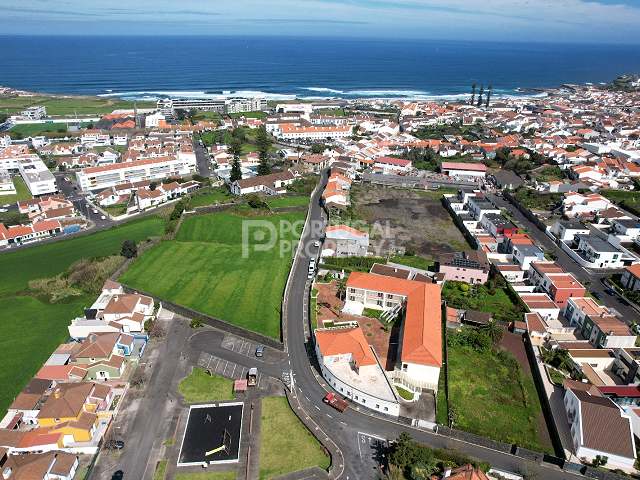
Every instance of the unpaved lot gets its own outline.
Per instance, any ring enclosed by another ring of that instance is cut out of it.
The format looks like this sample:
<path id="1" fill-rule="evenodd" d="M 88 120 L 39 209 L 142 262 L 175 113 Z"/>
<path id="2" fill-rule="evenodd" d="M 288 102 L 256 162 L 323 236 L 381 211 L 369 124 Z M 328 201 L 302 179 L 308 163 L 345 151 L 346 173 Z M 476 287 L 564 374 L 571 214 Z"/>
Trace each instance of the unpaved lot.
<path id="1" fill-rule="evenodd" d="M 442 194 L 438 192 L 413 190 L 384 187 L 377 185 L 358 185 L 353 188 L 352 195 L 359 216 L 372 226 L 370 243 L 375 252 L 380 255 L 413 250 L 416 254 L 437 259 L 438 254 L 468 249 L 465 239 L 440 201 Z"/>

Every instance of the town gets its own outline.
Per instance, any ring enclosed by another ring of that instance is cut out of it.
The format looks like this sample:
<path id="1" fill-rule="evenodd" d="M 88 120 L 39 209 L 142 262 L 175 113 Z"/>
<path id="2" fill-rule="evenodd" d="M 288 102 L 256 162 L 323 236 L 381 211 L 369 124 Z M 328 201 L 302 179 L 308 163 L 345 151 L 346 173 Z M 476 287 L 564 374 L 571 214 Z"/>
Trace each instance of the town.
<path id="1" fill-rule="evenodd" d="M 502 97 L 489 86 L 470 84 L 468 94 L 455 101 L 337 98 L 277 100 L 236 95 L 132 101 L 98 97 L 60 97 L 0 87 L 0 287 L 5 329 L 0 372 L 0 470 L 5 479 L 100 479 L 371 478 L 490 479 L 633 478 L 639 474 L 640 397 L 640 80 L 623 76 L 606 85 L 564 85 L 527 95 Z"/>

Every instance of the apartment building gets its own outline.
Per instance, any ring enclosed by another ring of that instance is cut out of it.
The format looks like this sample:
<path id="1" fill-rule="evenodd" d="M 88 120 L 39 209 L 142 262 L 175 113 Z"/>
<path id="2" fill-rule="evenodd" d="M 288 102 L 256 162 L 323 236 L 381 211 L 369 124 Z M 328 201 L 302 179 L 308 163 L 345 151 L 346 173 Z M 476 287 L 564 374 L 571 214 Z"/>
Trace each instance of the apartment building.
<path id="1" fill-rule="evenodd" d="M 28 189 L 34 197 L 42 195 L 52 194 L 58 191 L 55 177 L 39 157 L 34 155 L 21 159 L 18 163 L 18 170 L 22 177 Z"/>
<path id="2" fill-rule="evenodd" d="M 326 140 L 350 137 L 352 133 L 352 128 L 348 125 L 342 125 L 332 126 L 328 125 L 314 126 L 298 126 L 290 124 L 281 124 L 273 133 L 276 138 L 284 140 Z"/>
<path id="3" fill-rule="evenodd" d="M 126 182 L 136 182 L 146 180 L 158 180 L 170 177 L 181 177 L 196 173 L 197 167 L 195 155 L 191 154 L 183 155 L 179 151 L 177 156 L 166 156 L 86 168 L 76 172 L 76 179 L 81 189 L 86 192 L 105 189 Z"/>

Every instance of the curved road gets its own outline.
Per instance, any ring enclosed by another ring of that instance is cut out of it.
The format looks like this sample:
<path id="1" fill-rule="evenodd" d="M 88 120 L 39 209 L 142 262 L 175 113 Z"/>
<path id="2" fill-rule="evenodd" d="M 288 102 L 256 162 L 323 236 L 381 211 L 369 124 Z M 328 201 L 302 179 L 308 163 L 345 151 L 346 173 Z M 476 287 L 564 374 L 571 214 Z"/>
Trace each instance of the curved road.
<path id="1" fill-rule="evenodd" d="M 388 419 L 377 416 L 362 407 L 357 408 L 354 404 L 342 414 L 321 402 L 328 388 L 317 374 L 315 356 L 312 345 L 307 336 L 309 326 L 306 313 L 309 284 L 307 278 L 309 258 L 317 251 L 311 245 L 322 236 L 318 229 L 306 228 L 301 239 L 302 245 L 301 251 L 293 263 L 289 289 L 285 298 L 286 341 L 296 398 L 293 403 L 295 410 L 297 401 L 304 411 L 319 427 L 318 436 L 331 451 L 334 445 L 339 451 L 337 458 L 333 458 L 332 477 L 345 479 L 366 478 L 376 478 L 370 450 L 361 433 L 393 440 L 402 432 L 407 432 L 418 441 L 433 447 L 455 449 L 473 457 L 486 461 L 496 468 L 509 471 L 538 473 L 538 478 L 553 479 L 584 478 L 564 471 L 552 465 L 529 462 L 515 456 L 446 437 L 432 432 L 409 427 Z M 324 213 L 320 205 L 321 187 L 312 196 L 308 222 L 325 222 Z M 326 185 L 326 172 L 322 177 L 322 186 Z"/>

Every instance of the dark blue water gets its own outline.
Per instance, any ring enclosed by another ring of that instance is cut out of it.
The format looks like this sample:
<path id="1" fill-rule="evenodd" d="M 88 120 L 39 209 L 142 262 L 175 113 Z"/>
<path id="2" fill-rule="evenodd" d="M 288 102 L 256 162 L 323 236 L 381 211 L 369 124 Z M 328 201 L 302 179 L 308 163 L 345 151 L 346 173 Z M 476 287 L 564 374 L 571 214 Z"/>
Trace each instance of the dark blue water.
<path id="1" fill-rule="evenodd" d="M 498 43 L 435 41 L 402 41 L 346 39 L 273 37 L 104 37 L 0 37 L 0 84 L 22 89 L 55 93 L 92 94 L 111 94 L 131 98 L 180 94 L 194 96 L 231 91 L 247 95 L 260 92 L 273 96 L 281 95 L 362 97 L 375 96 L 426 98 L 467 93 L 472 83 L 491 84 L 498 93 L 508 94 L 520 89 L 552 87 L 565 83 L 606 82 L 623 73 L 640 72 L 640 50 L 638 46 Z"/>

